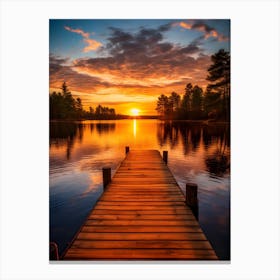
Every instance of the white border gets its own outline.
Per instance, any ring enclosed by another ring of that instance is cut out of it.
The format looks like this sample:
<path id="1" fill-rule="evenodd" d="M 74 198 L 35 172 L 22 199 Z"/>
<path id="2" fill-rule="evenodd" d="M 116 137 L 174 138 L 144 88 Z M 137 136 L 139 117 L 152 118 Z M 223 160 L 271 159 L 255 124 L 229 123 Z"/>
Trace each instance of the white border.
<path id="1" fill-rule="evenodd" d="M 142 1 L 18 1 L 1 1 L 1 175 L 1 215 L 0 274 L 2 279 L 163 279 L 279 279 L 279 155 L 279 1 L 273 1 Z M 230 18 L 232 29 L 232 132 L 232 255 L 230 264 L 176 264 L 160 265 L 156 264 L 144 265 L 80 264 L 54 265 L 48 263 L 48 67 L 48 18 Z"/>

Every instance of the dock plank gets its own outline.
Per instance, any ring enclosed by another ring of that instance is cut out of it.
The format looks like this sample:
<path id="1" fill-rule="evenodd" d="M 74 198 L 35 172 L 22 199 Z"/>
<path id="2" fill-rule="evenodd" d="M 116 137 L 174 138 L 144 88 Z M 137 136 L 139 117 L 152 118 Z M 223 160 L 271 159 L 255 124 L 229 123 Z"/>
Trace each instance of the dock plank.
<path id="1" fill-rule="evenodd" d="M 196 250 L 190 249 L 169 249 L 171 248 L 163 249 L 103 249 L 97 249 L 71 248 L 68 253 L 68 259 L 74 259 L 72 260 L 81 259 L 86 259 L 93 260 L 91 259 L 120 260 L 132 260 L 130 259 L 139 260 L 148 260 L 146 259 L 155 260 L 202 260 L 200 259 L 217 260 L 216 254 L 215 254 L 212 249 L 209 250 L 205 249 L 201 250 L 197 249 Z"/>
<path id="2" fill-rule="evenodd" d="M 209 250 L 211 247 L 208 241 L 195 241 L 197 242 L 189 241 L 177 241 L 171 240 L 165 241 L 159 240 L 155 241 L 147 240 L 142 241 L 142 240 L 116 241 L 112 240 L 106 241 L 98 241 L 75 240 L 71 248 L 82 249 L 95 249 L 93 248 L 99 249 L 103 248 L 108 249 L 120 249 L 124 248 L 137 249 L 153 249 L 151 248 L 160 249 L 205 249 Z"/>
<path id="3" fill-rule="evenodd" d="M 183 194 L 167 165 L 163 161 L 158 150 L 132 150 L 127 154 L 125 159 L 120 165 L 111 182 L 106 188 L 73 241 L 66 251 L 63 257 L 64 260 L 218 260 L 215 252 L 206 237 L 189 207 L 185 203 L 185 199 Z"/>

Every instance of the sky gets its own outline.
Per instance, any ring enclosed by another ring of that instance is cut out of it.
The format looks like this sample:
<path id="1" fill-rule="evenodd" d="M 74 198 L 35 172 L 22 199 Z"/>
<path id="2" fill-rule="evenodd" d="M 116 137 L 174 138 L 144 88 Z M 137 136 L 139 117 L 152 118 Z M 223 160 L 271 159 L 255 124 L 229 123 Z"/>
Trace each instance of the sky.
<path id="1" fill-rule="evenodd" d="M 88 110 L 89 106 L 94 108 L 99 105 L 115 108 L 117 114 L 127 114 L 131 115 L 138 111 L 140 115 L 157 115 L 155 110 L 158 96 L 162 94 L 168 95 L 174 91 L 183 96 L 186 84 L 191 83 L 205 89 L 207 82 L 207 70 L 211 64 L 211 56 L 220 49 L 230 51 L 230 21 L 225 19 L 209 20 L 182 19 L 164 20 L 139 20 L 135 19 L 125 20 L 72 20 L 52 19 L 49 23 L 49 70 L 50 92 L 60 91 L 61 85 L 65 81 L 74 97 L 81 97 L 84 109 Z"/>

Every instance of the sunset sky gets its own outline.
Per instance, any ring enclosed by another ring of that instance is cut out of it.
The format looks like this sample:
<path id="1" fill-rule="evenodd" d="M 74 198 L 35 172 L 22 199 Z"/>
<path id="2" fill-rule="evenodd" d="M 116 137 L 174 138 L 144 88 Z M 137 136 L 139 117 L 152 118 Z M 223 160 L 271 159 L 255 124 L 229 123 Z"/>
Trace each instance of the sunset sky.
<path id="1" fill-rule="evenodd" d="M 143 115 L 156 115 L 155 109 L 158 95 L 163 94 L 169 95 L 173 91 L 183 95 L 186 84 L 190 82 L 204 88 L 207 84 L 206 78 L 211 56 L 220 49 L 230 50 L 230 20 L 191 20 L 187 19 L 169 20 L 50 20 L 50 92 L 59 90 L 65 80 L 74 97 L 80 97 L 86 111 L 90 105 L 95 108 L 98 104 L 115 108 L 118 114 L 133 114 L 133 109 Z"/>

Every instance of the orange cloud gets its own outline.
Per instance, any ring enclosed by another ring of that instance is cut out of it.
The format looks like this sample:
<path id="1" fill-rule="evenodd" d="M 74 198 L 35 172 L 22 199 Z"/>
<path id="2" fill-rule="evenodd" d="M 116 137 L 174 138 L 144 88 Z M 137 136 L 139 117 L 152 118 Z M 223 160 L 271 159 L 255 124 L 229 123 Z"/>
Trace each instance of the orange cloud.
<path id="1" fill-rule="evenodd" d="M 90 34 L 86 32 L 82 31 L 84 30 L 78 29 L 73 29 L 67 26 L 65 26 L 65 29 L 71 32 L 79 34 L 83 37 L 85 38 L 89 38 L 89 36 Z"/>
<path id="2" fill-rule="evenodd" d="M 83 49 L 83 52 L 87 52 L 96 50 L 97 49 L 101 46 L 103 45 L 99 42 L 95 40 L 91 39 L 84 39 L 84 43 L 85 41 L 88 45 Z"/>
<path id="3" fill-rule="evenodd" d="M 185 29 L 191 30 L 190 29 L 199 31 L 205 34 L 203 35 L 204 39 L 206 39 L 211 38 L 209 37 L 217 38 L 218 41 L 228 41 L 228 37 L 227 37 L 222 34 L 218 33 L 218 31 L 212 27 L 211 27 L 202 21 L 195 21 L 191 23 L 189 23 L 182 21 L 183 22 L 175 23 L 174 26 L 179 26 Z"/>
<path id="4" fill-rule="evenodd" d="M 179 25 L 183 28 L 187 29 L 191 29 L 192 26 L 190 26 L 192 25 L 185 22 L 180 22 Z"/>
<path id="5" fill-rule="evenodd" d="M 79 34 L 84 38 L 83 40 L 87 45 L 84 47 L 83 52 L 88 52 L 97 50 L 98 48 L 102 46 L 102 43 L 99 42 L 93 39 L 90 39 L 90 34 L 80 29 L 73 29 L 67 26 L 63 27 L 68 31 Z"/>

